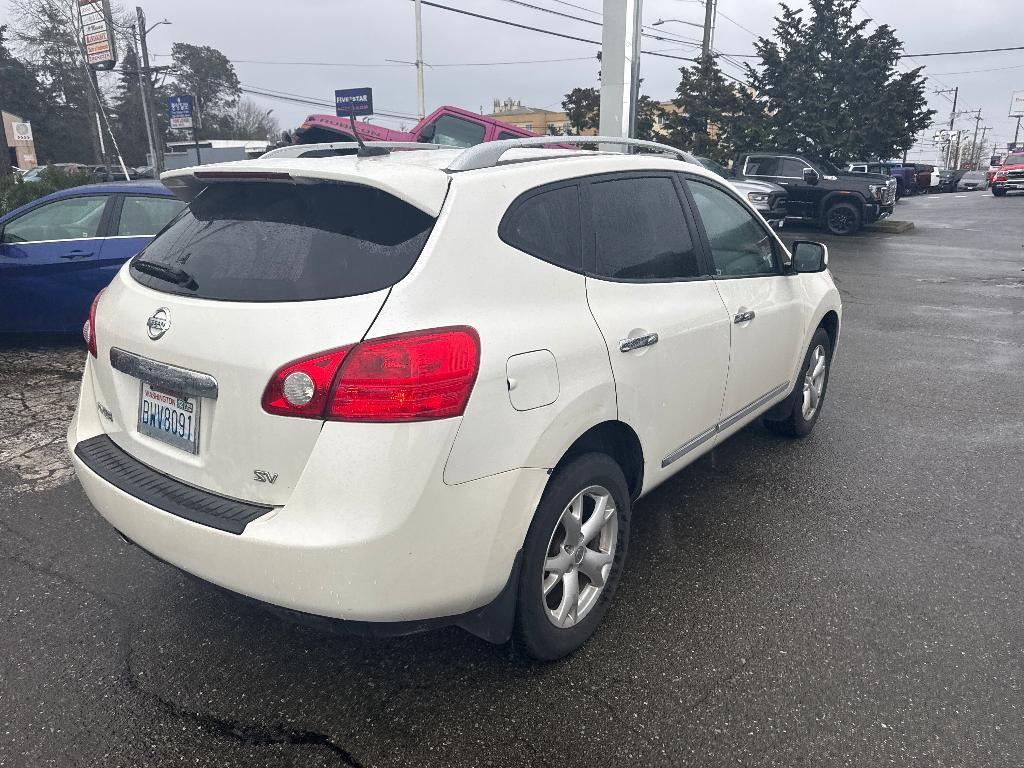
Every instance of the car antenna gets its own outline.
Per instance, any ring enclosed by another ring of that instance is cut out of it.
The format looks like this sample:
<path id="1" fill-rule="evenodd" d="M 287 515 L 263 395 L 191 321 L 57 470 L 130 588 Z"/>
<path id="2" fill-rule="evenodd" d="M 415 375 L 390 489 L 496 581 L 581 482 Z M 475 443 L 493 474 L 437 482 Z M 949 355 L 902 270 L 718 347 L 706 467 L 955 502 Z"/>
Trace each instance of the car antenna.
<path id="1" fill-rule="evenodd" d="M 356 123 L 354 115 L 350 114 L 349 118 L 352 132 L 359 146 L 357 153 L 357 157 L 366 157 L 381 156 L 390 154 L 390 150 L 385 147 L 367 147 L 357 130 Z"/>

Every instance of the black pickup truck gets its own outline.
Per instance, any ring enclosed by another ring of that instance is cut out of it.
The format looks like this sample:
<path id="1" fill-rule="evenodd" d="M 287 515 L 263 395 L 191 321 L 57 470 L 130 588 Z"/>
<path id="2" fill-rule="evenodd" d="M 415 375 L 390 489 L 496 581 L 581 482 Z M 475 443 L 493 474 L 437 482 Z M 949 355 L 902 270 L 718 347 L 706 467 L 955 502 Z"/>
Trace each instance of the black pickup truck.
<path id="1" fill-rule="evenodd" d="M 896 193 L 896 181 L 894 177 L 877 174 L 851 173 L 842 171 L 827 161 L 809 158 L 795 153 L 751 152 L 738 155 L 733 166 L 733 174 L 737 179 L 767 181 L 783 186 L 787 194 L 787 218 L 813 221 L 833 235 L 847 235 L 855 233 L 864 225 L 889 216 L 894 208 Z"/>

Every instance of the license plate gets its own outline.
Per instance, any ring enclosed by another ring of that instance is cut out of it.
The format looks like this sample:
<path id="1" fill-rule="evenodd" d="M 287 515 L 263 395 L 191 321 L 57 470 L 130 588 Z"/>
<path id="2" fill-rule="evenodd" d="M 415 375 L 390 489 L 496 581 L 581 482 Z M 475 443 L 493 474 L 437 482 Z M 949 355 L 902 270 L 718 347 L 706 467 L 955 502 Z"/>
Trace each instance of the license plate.
<path id="1" fill-rule="evenodd" d="M 142 381 L 141 386 L 138 422 L 138 431 L 144 434 L 192 454 L 198 454 L 199 438 L 200 399 L 157 389 Z"/>

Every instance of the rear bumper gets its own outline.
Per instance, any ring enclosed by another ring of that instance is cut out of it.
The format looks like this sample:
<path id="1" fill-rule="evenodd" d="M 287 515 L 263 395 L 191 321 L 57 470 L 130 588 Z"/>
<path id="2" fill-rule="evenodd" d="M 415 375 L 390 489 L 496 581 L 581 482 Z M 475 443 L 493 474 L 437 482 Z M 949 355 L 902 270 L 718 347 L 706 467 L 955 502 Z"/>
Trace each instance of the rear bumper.
<path id="1" fill-rule="evenodd" d="M 292 611 L 359 622 L 417 622 L 465 614 L 492 603 L 506 585 L 548 476 L 544 469 L 519 469 L 456 485 L 443 483 L 443 467 L 458 424 L 458 419 L 409 425 L 326 425 L 289 502 L 249 520 L 239 533 L 218 529 L 171 513 L 110 481 L 86 464 L 74 449 L 103 432 L 88 375 L 67 437 L 75 469 L 89 501 L 112 526 L 135 544 L 176 567 L 229 590 Z M 404 428 L 401 441 L 386 431 Z"/>

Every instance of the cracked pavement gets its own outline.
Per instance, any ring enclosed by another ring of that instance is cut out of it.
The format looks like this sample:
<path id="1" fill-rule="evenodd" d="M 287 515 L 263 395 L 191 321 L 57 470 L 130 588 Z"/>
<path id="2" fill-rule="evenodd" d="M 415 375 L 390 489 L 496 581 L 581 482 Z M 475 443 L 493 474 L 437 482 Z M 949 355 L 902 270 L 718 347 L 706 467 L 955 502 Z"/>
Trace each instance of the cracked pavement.
<path id="1" fill-rule="evenodd" d="M 1024 198 L 976 194 L 909 199 L 898 206 L 897 217 L 916 221 L 914 232 L 827 240 L 846 308 L 841 341 L 822 418 L 810 439 L 790 443 L 754 425 L 637 504 L 625 578 L 603 628 L 579 654 L 554 664 L 536 665 L 454 629 L 384 641 L 325 634 L 290 623 L 126 547 L 91 508 L 71 475 L 63 441 L 84 352 L 77 342 L 26 342 L 0 350 L 0 767 L 73 766 L 677 766 L 1019 766 L 1024 752 L 1024 412 Z M 786 230 L 786 238 L 823 239 L 812 231 Z"/>

